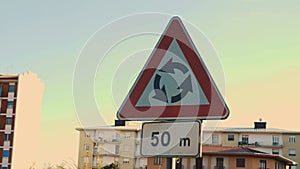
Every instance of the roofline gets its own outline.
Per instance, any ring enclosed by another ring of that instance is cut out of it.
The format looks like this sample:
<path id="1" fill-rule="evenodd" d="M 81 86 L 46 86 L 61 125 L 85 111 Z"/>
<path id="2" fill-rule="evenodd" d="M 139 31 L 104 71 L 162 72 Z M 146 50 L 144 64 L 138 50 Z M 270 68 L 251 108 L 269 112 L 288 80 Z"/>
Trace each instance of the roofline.
<path id="1" fill-rule="evenodd" d="M 266 153 L 257 153 L 241 152 L 203 152 L 203 155 L 219 155 L 236 156 L 247 156 L 262 157 L 267 158 L 276 159 L 280 161 L 285 162 L 290 165 L 294 165 L 294 166 L 298 165 L 298 163 L 292 160 L 291 160 L 279 155 L 274 155 Z"/>
<path id="2" fill-rule="evenodd" d="M 204 146 L 207 147 L 215 147 L 230 148 L 234 149 L 236 148 L 243 149 L 247 149 L 251 151 L 249 152 L 246 151 L 242 152 L 229 152 L 225 150 L 224 151 L 208 152 L 204 152 L 203 150 L 203 155 L 219 155 L 236 156 L 244 156 L 259 157 L 275 159 L 286 163 L 290 165 L 292 165 L 296 166 L 298 163 L 292 160 L 287 158 L 280 155 L 275 155 L 260 151 L 257 150 L 252 148 L 246 147 L 241 147 L 223 146 Z"/>
<path id="3" fill-rule="evenodd" d="M 80 131 L 86 131 L 101 130 L 112 130 L 127 131 L 141 131 L 141 129 L 139 128 L 130 127 L 120 126 L 110 126 L 106 127 L 102 126 L 100 127 L 96 127 L 90 128 L 86 127 L 88 128 L 83 128 L 79 127 L 75 128 L 75 130 Z"/>
<path id="4" fill-rule="evenodd" d="M 287 130 L 272 128 L 262 129 L 246 128 L 243 130 L 241 127 L 241 130 L 229 130 L 231 129 L 235 129 L 233 128 L 221 128 L 213 129 L 205 128 L 203 129 L 204 133 L 206 131 L 210 131 L 224 133 L 268 133 L 272 134 L 270 133 L 279 134 L 296 134 L 300 135 L 300 131 L 291 131 Z M 246 130 L 248 129 L 254 129 L 252 130 Z M 279 131 L 274 131 L 274 130 L 278 130 Z M 271 130 L 273 129 L 273 131 Z"/>
<path id="5" fill-rule="evenodd" d="M 262 133 L 277 134 L 293 134 L 300 135 L 300 132 L 295 132 L 297 131 L 293 132 L 289 131 L 288 132 L 282 131 L 283 132 L 279 131 L 246 131 L 240 130 L 242 131 L 217 131 L 215 132 L 230 133 Z"/>
<path id="6" fill-rule="evenodd" d="M 0 75 L 0 80 L 18 80 L 18 76 L 6 75 Z"/>

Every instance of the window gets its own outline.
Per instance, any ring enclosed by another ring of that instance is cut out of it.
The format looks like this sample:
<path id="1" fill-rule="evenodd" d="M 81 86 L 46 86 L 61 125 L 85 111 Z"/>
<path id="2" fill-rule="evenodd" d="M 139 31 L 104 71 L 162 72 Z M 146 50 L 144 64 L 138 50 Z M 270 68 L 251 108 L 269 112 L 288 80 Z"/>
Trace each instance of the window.
<path id="1" fill-rule="evenodd" d="M 272 149 L 272 154 L 275 155 L 279 155 L 279 150 L 277 149 Z"/>
<path id="2" fill-rule="evenodd" d="M 242 135 L 242 143 L 244 144 L 248 144 L 249 142 L 249 136 L 247 135 Z"/>
<path id="3" fill-rule="evenodd" d="M 10 108 L 13 108 L 14 102 L 12 101 L 8 101 L 8 106 L 6 107 Z"/>
<path id="4" fill-rule="evenodd" d="M 125 133 L 124 137 L 125 139 L 129 139 L 130 137 L 130 133 Z"/>
<path id="5" fill-rule="evenodd" d="M 15 85 L 9 85 L 9 89 L 8 92 L 14 92 L 15 90 Z"/>
<path id="6" fill-rule="evenodd" d="M 6 123 L 7 125 L 11 125 L 12 123 L 12 118 L 11 117 L 7 117 L 6 119 Z"/>
<path id="7" fill-rule="evenodd" d="M 162 157 L 155 157 L 154 160 L 154 165 L 162 165 Z"/>
<path id="8" fill-rule="evenodd" d="M 236 167 L 239 168 L 245 168 L 245 159 L 236 159 Z"/>
<path id="9" fill-rule="evenodd" d="M 222 158 L 216 158 L 216 167 L 223 167 L 223 163 L 224 159 Z"/>
<path id="10" fill-rule="evenodd" d="M 276 146 L 279 145 L 279 137 L 277 136 L 273 136 L 272 139 L 272 145 Z"/>
<path id="11" fill-rule="evenodd" d="M 2 169 L 8 169 L 8 167 L 2 167 Z"/>
<path id="12" fill-rule="evenodd" d="M 294 149 L 289 149 L 289 156 L 296 156 L 296 150 Z"/>
<path id="13" fill-rule="evenodd" d="M 6 141 L 10 141 L 10 134 L 5 134 L 4 137 L 5 142 Z"/>
<path id="14" fill-rule="evenodd" d="M 90 146 L 89 148 L 89 145 L 84 144 L 84 150 L 89 150 Z"/>
<path id="15" fill-rule="evenodd" d="M 219 139 L 218 135 L 212 135 L 212 144 L 215 145 L 219 144 Z"/>
<path id="16" fill-rule="evenodd" d="M 228 137 L 228 141 L 234 141 L 234 135 L 233 134 L 229 134 Z"/>
<path id="17" fill-rule="evenodd" d="M 2 84 L 0 84 L 0 98 L 2 95 Z"/>
<path id="18" fill-rule="evenodd" d="M 83 157 L 83 161 L 84 163 L 88 163 L 89 161 L 89 157 Z"/>
<path id="19" fill-rule="evenodd" d="M 111 140 L 114 142 L 119 142 L 120 140 L 120 133 L 116 132 L 114 135 L 115 137 Z"/>
<path id="20" fill-rule="evenodd" d="M 90 137 L 90 134 L 86 132 L 85 133 L 85 137 L 88 138 Z"/>
<path id="21" fill-rule="evenodd" d="M 295 143 L 296 141 L 296 137 L 294 136 L 289 136 L 289 139 L 288 139 L 290 143 Z"/>
<path id="22" fill-rule="evenodd" d="M 267 168 L 267 164 L 266 160 L 260 160 L 259 167 L 259 169 L 266 169 Z"/>
<path id="23" fill-rule="evenodd" d="M 259 167 L 259 169 L 266 169 L 267 165 L 267 164 L 266 160 L 260 160 Z"/>
<path id="24" fill-rule="evenodd" d="M 120 150 L 119 152 L 120 146 L 119 145 L 115 145 L 115 154 L 118 155 L 120 154 Z"/>
<path id="25" fill-rule="evenodd" d="M 130 160 L 129 162 L 129 158 L 124 158 L 123 160 L 123 164 L 129 164 Z"/>
<path id="26" fill-rule="evenodd" d="M 9 151 L 8 150 L 4 150 L 3 153 L 2 157 L 3 156 L 4 157 L 9 157 Z"/>

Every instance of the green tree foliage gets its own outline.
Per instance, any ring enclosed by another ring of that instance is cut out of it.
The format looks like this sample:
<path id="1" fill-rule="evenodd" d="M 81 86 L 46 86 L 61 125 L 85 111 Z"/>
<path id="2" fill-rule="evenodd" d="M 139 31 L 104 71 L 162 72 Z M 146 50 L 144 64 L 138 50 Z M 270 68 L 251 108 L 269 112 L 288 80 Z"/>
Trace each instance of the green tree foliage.
<path id="1" fill-rule="evenodd" d="M 116 164 L 112 163 L 103 167 L 101 168 L 104 169 L 119 169 Z"/>

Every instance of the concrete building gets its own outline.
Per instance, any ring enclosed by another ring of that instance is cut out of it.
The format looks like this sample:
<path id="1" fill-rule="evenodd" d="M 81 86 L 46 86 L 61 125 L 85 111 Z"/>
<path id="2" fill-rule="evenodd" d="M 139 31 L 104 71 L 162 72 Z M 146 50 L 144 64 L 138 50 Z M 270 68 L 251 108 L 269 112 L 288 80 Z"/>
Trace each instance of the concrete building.
<path id="1" fill-rule="evenodd" d="M 116 164 L 120 169 L 141 169 L 145 168 L 147 163 L 147 159 L 140 156 L 140 140 L 141 130 L 140 125 L 135 126 L 127 124 L 126 126 L 120 126 L 116 125 L 112 126 L 97 127 L 91 128 L 76 128 L 80 133 L 79 148 L 78 167 L 85 169 L 94 169 L 102 167 L 108 165 L 112 163 Z"/>
<path id="2" fill-rule="evenodd" d="M 204 169 L 224 169 L 247 168 L 251 169 L 255 168 L 264 169 L 284 169 L 288 168 L 292 169 L 296 169 L 299 162 L 300 153 L 299 150 L 300 132 L 289 131 L 287 130 L 266 128 L 266 122 L 255 122 L 254 128 L 204 128 L 202 135 L 202 143 L 203 165 Z M 109 126 L 105 127 L 78 129 L 80 132 L 80 137 L 79 158 L 78 163 L 80 168 L 96 168 L 99 163 L 103 166 L 112 163 L 118 164 L 121 169 L 126 168 L 145 168 L 147 165 L 147 169 L 158 168 L 162 169 L 166 168 L 166 158 L 158 157 L 153 157 L 146 160 L 140 156 L 140 126 Z M 195 169 L 195 158 L 182 158 L 183 169 Z"/>
<path id="3" fill-rule="evenodd" d="M 300 132 L 284 130 L 280 129 L 268 128 L 267 129 L 266 122 L 255 122 L 253 128 L 222 128 L 212 129 L 206 128 L 203 132 L 203 144 L 206 145 L 232 146 L 248 147 L 254 149 L 258 151 L 264 152 L 275 155 L 280 155 L 284 157 L 292 160 L 300 164 Z M 298 168 L 294 166 L 293 169 Z"/>
<path id="4" fill-rule="evenodd" d="M 278 155 L 274 155 L 263 152 L 258 151 L 250 148 L 239 147 L 221 146 L 203 146 L 202 148 L 203 162 L 202 169 L 238 169 L 242 168 L 247 169 L 285 169 L 290 167 L 297 164 L 294 161 Z M 196 169 L 195 158 L 182 158 L 177 165 L 181 165 L 181 169 Z M 160 157 L 155 158 L 148 158 L 148 164 L 147 169 L 155 169 L 160 168 L 157 166 L 162 166 L 161 168 L 166 165 L 166 159 L 161 157 L 161 164 L 157 163 L 157 159 Z"/>
<path id="5" fill-rule="evenodd" d="M 42 106 L 42 96 L 44 88 L 44 84 L 40 80 L 35 74 L 30 72 L 14 76 L 10 76 L 0 75 L 0 151 L 0 165 L 1 169 L 12 169 L 29 168 L 29 166 L 38 161 L 38 147 L 39 135 L 40 117 Z"/>

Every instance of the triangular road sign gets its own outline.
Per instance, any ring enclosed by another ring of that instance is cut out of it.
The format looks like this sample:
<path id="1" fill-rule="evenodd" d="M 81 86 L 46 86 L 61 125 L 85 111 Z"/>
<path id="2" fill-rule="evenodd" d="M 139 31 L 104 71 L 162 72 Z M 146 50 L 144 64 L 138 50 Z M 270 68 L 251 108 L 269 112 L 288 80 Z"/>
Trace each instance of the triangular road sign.
<path id="1" fill-rule="evenodd" d="M 186 119 L 226 119 L 229 114 L 229 110 L 225 102 L 217 88 L 202 59 L 195 47 L 182 22 L 179 17 L 173 17 L 170 21 L 147 62 L 120 108 L 117 114 L 117 118 L 124 120 L 163 120 Z"/>

